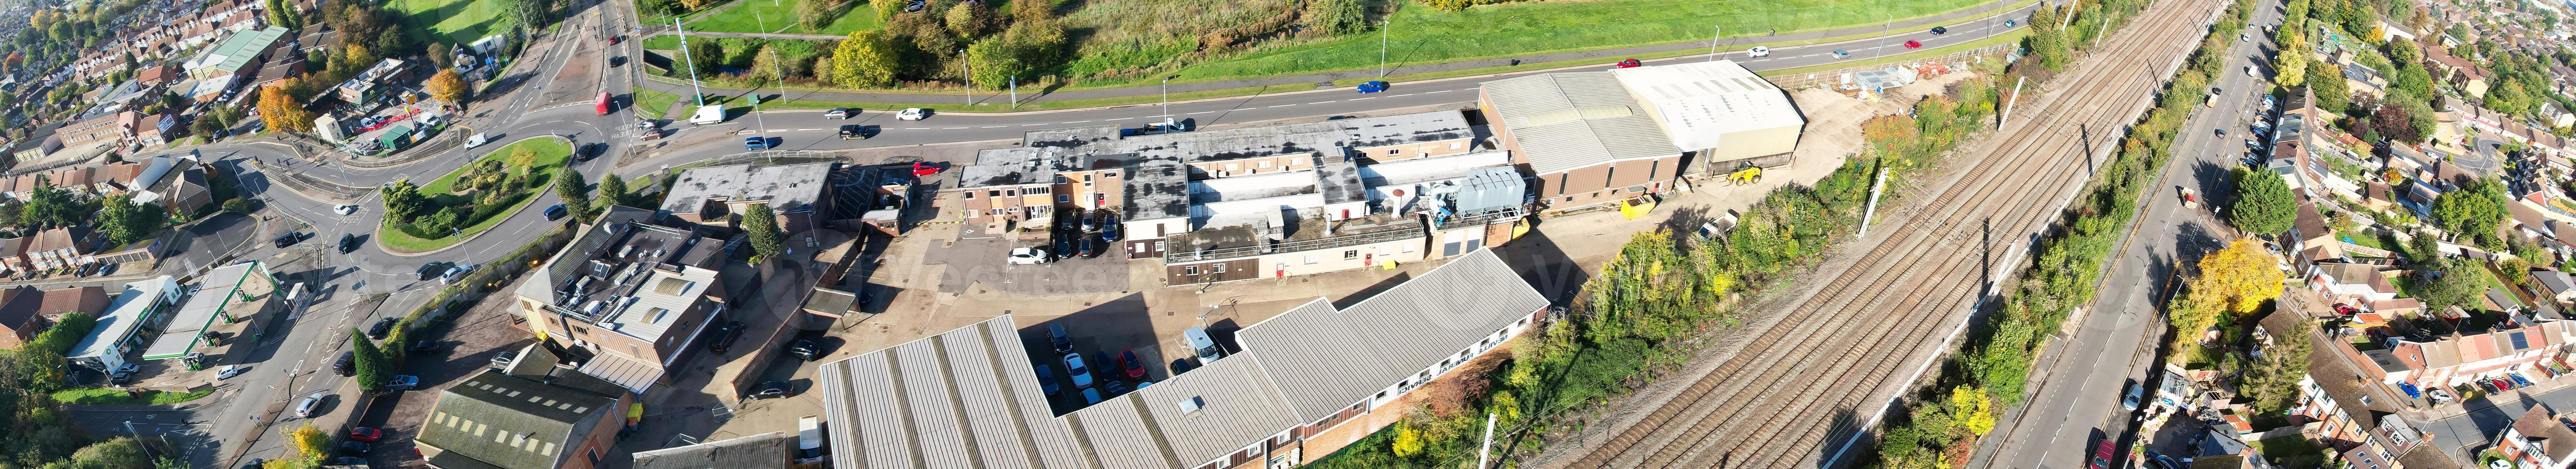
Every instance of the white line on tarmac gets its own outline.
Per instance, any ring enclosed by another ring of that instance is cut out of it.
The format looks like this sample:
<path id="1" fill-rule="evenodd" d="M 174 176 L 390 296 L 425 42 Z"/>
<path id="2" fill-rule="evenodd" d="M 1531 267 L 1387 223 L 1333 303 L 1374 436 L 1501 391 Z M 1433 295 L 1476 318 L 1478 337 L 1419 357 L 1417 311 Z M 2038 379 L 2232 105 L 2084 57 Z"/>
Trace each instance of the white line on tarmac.
<path id="1" fill-rule="evenodd" d="M 945 127 L 941 129 L 968 129 L 968 127 Z"/>
<path id="2" fill-rule="evenodd" d="M 1436 91 L 1421 93 L 1424 94 L 1434 94 L 1455 91 L 1457 90 L 1439 90 L 1441 91 Z"/>
<path id="3" fill-rule="evenodd" d="M 1090 120 L 1084 120 L 1080 121 L 1074 121 L 1064 122 L 1064 124 L 1069 124 L 1084 123 L 1093 122 Z"/>
<path id="4" fill-rule="evenodd" d="M 983 127 L 979 127 L 982 128 L 1003 128 L 1008 126 L 985 126 Z"/>
<path id="5" fill-rule="evenodd" d="M 1047 125 L 1049 124 L 1041 123 L 1034 123 L 1030 124 L 1024 124 L 1020 126 L 1036 126 Z"/>
<path id="6" fill-rule="evenodd" d="M 1131 117 L 1124 117 L 1120 118 L 1103 119 L 1106 121 L 1112 121 L 1125 120 L 1134 119 Z"/>
<path id="7" fill-rule="evenodd" d="M 1199 112 L 1188 113 L 1188 115 L 1195 115 L 1213 113 L 1218 111 L 1203 111 Z"/>
<path id="8" fill-rule="evenodd" d="M 1397 97 L 1410 96 L 1415 94 L 1413 93 L 1408 93 L 1406 94 L 1392 95 L 1388 97 Z"/>
<path id="9" fill-rule="evenodd" d="M 1329 103 L 1338 102 L 1338 100 L 1333 100 L 1333 101 L 1311 102 L 1305 104 L 1322 104 Z"/>
<path id="10" fill-rule="evenodd" d="M 1353 98 L 1349 100 L 1355 101 L 1359 100 L 1376 99 L 1375 97 L 1365 97 L 1361 98 Z"/>
<path id="11" fill-rule="evenodd" d="M 1295 106 L 1297 104 L 1285 104 L 1281 105 L 1269 106 L 1269 108 L 1275 108 Z"/>

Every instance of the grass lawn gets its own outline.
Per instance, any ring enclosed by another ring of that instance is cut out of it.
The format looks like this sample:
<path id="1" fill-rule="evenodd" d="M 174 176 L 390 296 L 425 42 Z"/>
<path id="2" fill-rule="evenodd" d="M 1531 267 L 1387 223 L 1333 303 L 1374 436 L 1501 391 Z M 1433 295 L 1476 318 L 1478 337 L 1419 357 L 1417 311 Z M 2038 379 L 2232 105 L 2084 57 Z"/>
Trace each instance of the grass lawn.
<path id="1" fill-rule="evenodd" d="M 879 22 L 873 10 L 864 2 L 856 2 L 830 24 L 819 30 L 805 27 L 795 23 L 797 4 L 805 0 L 742 0 L 744 3 L 687 24 L 690 31 L 757 33 L 789 33 L 845 35 L 851 32 L 878 28 Z"/>
<path id="2" fill-rule="evenodd" d="M 516 197 L 510 208 L 468 225 L 454 235 L 436 238 L 420 238 L 396 227 L 392 219 L 388 217 L 377 231 L 379 244 L 390 251 L 401 252 L 424 252 L 443 248 L 460 242 L 495 226 L 535 201 L 546 186 L 540 186 Z M 499 148 L 477 159 L 475 163 L 486 161 L 505 161 L 514 149 L 524 147 L 534 150 L 540 155 L 534 165 L 533 174 L 550 174 L 567 161 L 572 153 L 568 142 L 559 138 L 540 137 L 527 139 Z M 430 197 L 437 208 L 473 203 L 467 196 L 450 194 L 453 184 L 474 164 L 470 163 L 421 187 L 421 192 Z"/>
<path id="3" fill-rule="evenodd" d="M 2387 278 L 2398 291 L 2398 297 L 2412 298 L 2419 297 L 2416 293 L 2418 288 L 2412 275 L 2391 275 Z"/>
<path id="4" fill-rule="evenodd" d="M 678 95 L 645 89 L 638 87 L 635 98 L 635 111 L 643 117 L 651 119 L 660 119 L 665 117 L 664 112 L 672 105 L 680 101 L 682 97 Z"/>
<path id="5" fill-rule="evenodd" d="M 185 402 L 204 397 L 212 393 L 213 389 L 203 391 L 179 393 L 149 390 L 131 394 L 124 390 L 97 388 L 76 388 L 53 393 L 50 397 L 60 402 L 74 404 L 109 405 L 154 404 L 173 404 Z"/>
<path id="6" fill-rule="evenodd" d="M 1726 47 L 1739 49 L 1751 46 L 1772 30 L 1791 33 L 1927 16 L 1978 6 L 1979 0 L 1936 0 L 1887 4 L 1842 4 L 1820 0 L 1750 0 L 1734 2 L 1712 2 L 1689 0 L 1603 0 L 1579 2 L 1527 2 L 1481 5 L 1462 12 L 1446 12 L 1431 8 L 1405 8 L 1393 16 L 1386 31 L 1385 61 L 1390 64 L 1431 63 L 1543 53 L 1680 42 L 1707 41 L 1717 27 L 1731 37 Z M 1275 49 L 1177 70 L 1183 82 L 1289 75 L 1321 71 L 1372 69 L 1380 63 L 1380 34 L 1364 34 Z M 1078 77 L 1132 64 L 1109 64 L 1079 50 L 1068 74 Z M 1138 77 L 1134 83 L 1152 81 L 1153 77 Z"/>
<path id="7" fill-rule="evenodd" d="M 429 34 L 428 39 L 439 40 L 458 45 L 470 43 L 502 29 L 502 23 L 511 0 L 390 0 L 386 5 L 388 9 L 406 14 L 416 28 Z"/>

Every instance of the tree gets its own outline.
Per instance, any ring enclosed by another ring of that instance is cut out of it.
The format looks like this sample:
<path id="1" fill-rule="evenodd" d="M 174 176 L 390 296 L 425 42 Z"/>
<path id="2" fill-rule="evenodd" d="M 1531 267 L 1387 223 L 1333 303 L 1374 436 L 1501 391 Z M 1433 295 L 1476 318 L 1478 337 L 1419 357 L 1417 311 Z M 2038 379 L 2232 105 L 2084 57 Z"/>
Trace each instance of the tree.
<path id="1" fill-rule="evenodd" d="M 317 463 L 333 452 L 330 435 L 308 423 L 286 431 L 287 446 L 291 459 L 306 460 Z"/>
<path id="2" fill-rule="evenodd" d="M 869 0 L 870 5 L 881 22 L 890 21 L 906 7 L 911 0 Z"/>
<path id="3" fill-rule="evenodd" d="M 2280 47 L 2274 67 L 2276 75 L 2272 80 L 2283 87 L 2295 87 L 2306 83 L 2306 77 L 2310 60 L 2309 48 L 2302 32 L 2295 28 L 2284 27 L 2279 29 L 2288 33 L 2275 36 L 2286 36 L 2286 38 L 2276 37 Z"/>
<path id="4" fill-rule="evenodd" d="M 684 59 L 688 62 L 687 66 L 699 76 L 713 76 L 721 67 L 725 56 L 723 48 L 719 41 L 707 40 L 703 40 L 688 42 Z"/>
<path id="5" fill-rule="evenodd" d="M 787 69 L 788 65 L 785 57 L 775 46 L 767 45 L 761 45 L 753 56 L 748 76 L 757 81 L 765 81 L 782 80 L 788 76 Z"/>
<path id="6" fill-rule="evenodd" d="M 2306 78 L 2319 108 L 2336 113 L 2342 113 L 2347 110 L 2351 95 L 2339 65 L 2326 61 L 2310 61 L 2307 66 Z"/>
<path id="7" fill-rule="evenodd" d="M 130 193 L 117 193 L 104 198 L 98 214 L 99 229 L 113 244 L 122 245 L 139 241 L 160 230 L 168 219 L 154 210 L 132 201 Z"/>
<path id="8" fill-rule="evenodd" d="M 589 189 L 586 183 L 587 179 L 571 165 L 564 165 L 557 170 L 557 174 L 553 176 L 554 189 L 569 211 L 577 214 L 588 213 L 587 208 L 594 206 Z"/>
<path id="9" fill-rule="evenodd" d="M 1997 419 L 1993 404 L 1986 392 L 1974 386 L 1962 384 L 1953 388 L 1944 404 L 1944 408 L 1953 415 L 1951 419 L 1958 427 L 1976 435 L 1985 435 L 1993 429 Z"/>
<path id="10" fill-rule="evenodd" d="M 386 212 L 400 222 L 410 222 L 428 208 L 429 200 L 419 192 L 419 188 L 405 177 L 380 188 L 380 194 Z"/>
<path id="11" fill-rule="evenodd" d="M 507 159 L 509 168 L 514 168 L 521 172 L 533 172 L 540 157 L 539 153 L 530 146 L 515 146 Z M 494 173 L 507 175 L 507 171 L 494 171 Z"/>
<path id="12" fill-rule="evenodd" d="M 434 67 L 443 69 L 452 67 L 455 55 L 454 45 L 442 41 L 432 43 L 428 48 L 427 54 Z"/>
<path id="13" fill-rule="evenodd" d="M 2273 343 L 2263 351 L 2262 357 L 2244 372 L 2245 382 L 2240 387 L 2252 401 L 2251 406 L 2256 412 L 2266 414 L 2279 414 L 2297 403 L 2301 392 L 2300 381 L 2307 376 L 2310 351 L 2310 327 L 2305 318 L 2296 320 L 2299 330 L 2268 331 Z M 2288 312 L 2274 314 L 2294 314 Z"/>
<path id="14" fill-rule="evenodd" d="M 988 89 L 997 89 L 1029 69 L 1028 64 L 1021 60 L 1021 53 L 1013 44 L 1010 35 L 1006 34 L 1002 36 L 971 44 L 968 48 L 967 56 L 972 65 L 969 69 L 973 72 L 972 82 Z"/>
<path id="15" fill-rule="evenodd" d="M 459 74 L 452 68 L 441 68 L 438 73 L 432 76 L 424 85 L 433 99 L 453 104 L 462 105 L 466 90 L 465 82 Z"/>
<path id="16" fill-rule="evenodd" d="M 2387 45 L 2388 57 L 2393 64 L 2416 64 L 2425 59 L 2421 50 L 2413 41 L 2392 41 Z"/>
<path id="17" fill-rule="evenodd" d="M 629 195 L 629 191 L 623 178 L 613 173 L 603 174 L 595 191 L 597 195 L 595 203 L 598 209 L 603 212 L 612 206 L 624 204 Z"/>
<path id="18" fill-rule="evenodd" d="M 2406 106 L 2391 104 L 2382 104 L 2372 115 L 2369 126 L 2383 137 L 2407 143 L 2420 143 L 2431 135 L 2418 130 L 2414 117 Z"/>
<path id="19" fill-rule="evenodd" d="M 2424 102 L 2422 98 L 2434 96 L 2435 84 L 2426 66 L 2400 66 L 2399 71 L 2391 82 L 2391 87 L 2398 91 L 2403 91 L 2416 102 Z"/>
<path id="20" fill-rule="evenodd" d="M 2446 231 L 2466 239 L 2484 240 L 2495 239 L 2495 227 L 2509 214 L 2505 208 L 2506 198 L 2502 196 L 2502 189 L 2490 179 L 2475 179 L 2468 186 L 2443 193 L 2436 197 L 2433 212 L 2436 218 L 2436 225 Z"/>
<path id="21" fill-rule="evenodd" d="M 983 2 L 970 2 L 957 3 L 949 8 L 942 18 L 944 27 L 951 33 L 959 37 L 973 38 L 981 35 L 989 25 L 991 14 Z"/>
<path id="22" fill-rule="evenodd" d="M 765 203 L 757 203 L 744 210 L 742 226 L 747 231 L 750 243 L 755 252 L 752 262 L 756 263 L 773 258 L 782 252 L 785 235 L 777 224 L 775 212 Z"/>
<path id="23" fill-rule="evenodd" d="M 62 226 L 71 226 L 80 224 L 89 218 L 88 208 L 82 203 L 72 199 L 68 191 L 54 187 L 46 177 L 39 176 L 36 185 L 31 191 L 27 202 L 23 205 L 20 220 L 31 228 L 44 229 Z"/>
<path id="24" fill-rule="evenodd" d="M 834 62 L 834 76 L 842 86 L 857 88 L 882 87 L 892 84 L 895 70 L 898 66 L 891 44 L 879 30 L 864 30 L 852 33 L 839 43 L 832 55 Z"/>
<path id="25" fill-rule="evenodd" d="M 2235 201 L 2227 209 L 2230 224 L 2249 233 L 2276 234 L 2286 231 L 2295 221 L 2297 204 L 2294 196 L 2281 175 L 2273 171 L 2239 168 L 2233 171 L 2237 192 Z"/>
<path id="26" fill-rule="evenodd" d="M 2228 247 L 2205 255 L 2196 263 L 2201 273 L 2189 283 L 2191 294 L 2222 306 L 2225 311 L 2240 315 L 2254 312 L 2264 303 L 2280 295 L 2285 276 L 2276 266 L 2280 259 L 2261 247 L 2258 242 L 2250 238 L 2241 238 L 2230 243 Z"/>
<path id="27" fill-rule="evenodd" d="M 313 116 L 303 108 L 301 102 L 290 96 L 280 84 L 273 84 L 260 91 L 258 106 L 261 120 L 269 130 L 275 132 L 294 133 L 311 132 L 313 125 Z"/>
<path id="28" fill-rule="evenodd" d="M 348 331 L 352 343 L 354 363 L 352 376 L 363 390 L 372 391 L 380 390 L 390 375 L 391 367 L 383 352 L 373 341 L 369 340 L 354 327 Z"/>
<path id="29" fill-rule="evenodd" d="M 836 0 L 799 0 L 794 10 L 798 23 L 809 29 L 822 30 L 831 24 L 840 15 L 840 9 L 835 7 L 840 3 Z M 970 3 L 982 3 L 980 2 L 966 2 Z"/>
<path id="30" fill-rule="evenodd" d="M 2458 258 L 2444 258 L 2435 263 L 2436 270 L 2418 270 L 2418 283 L 2422 286 L 2416 296 L 2425 304 L 2427 312 L 2439 312 L 2452 305 L 2473 311 L 2480 309 L 2483 296 L 2489 287 L 2489 274 L 2474 261 Z"/>
<path id="31" fill-rule="evenodd" d="M 551 16 L 553 6 L 550 0 L 515 0 L 510 4 L 508 13 L 516 26 L 525 34 L 533 35 L 541 29 L 552 20 Z"/>
<path id="32" fill-rule="evenodd" d="M 270 24 L 291 30 L 302 28 L 302 20 L 293 7 L 283 0 L 267 0 L 265 9 L 268 13 Z"/>

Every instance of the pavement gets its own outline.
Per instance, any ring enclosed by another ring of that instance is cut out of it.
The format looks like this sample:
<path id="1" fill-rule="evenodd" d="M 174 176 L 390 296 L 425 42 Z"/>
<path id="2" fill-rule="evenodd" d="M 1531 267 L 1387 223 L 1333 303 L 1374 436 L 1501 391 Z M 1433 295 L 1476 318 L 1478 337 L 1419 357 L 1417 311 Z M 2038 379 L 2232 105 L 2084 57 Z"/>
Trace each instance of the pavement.
<path id="1" fill-rule="evenodd" d="M 1856 60 L 1904 52 L 1901 43 L 1908 39 L 1921 41 L 1926 49 L 1984 37 L 2010 29 L 2001 25 L 2004 18 L 2028 18 L 2033 6 L 2013 7 L 2029 0 L 1997 0 L 1941 14 L 1890 22 L 1783 34 L 1738 34 L 1722 38 L 1720 58 L 1741 61 L 1758 71 L 1834 62 L 1828 53 L 1837 49 L 1849 51 Z M 1167 92 L 1185 93 L 1263 87 L 1306 90 L 1321 82 L 1357 78 L 1494 69 L 1519 65 L 1598 59 L 1604 66 L 1622 58 L 1709 50 L 1709 42 L 1685 42 L 1581 51 L 1521 55 L 1455 62 L 1391 65 L 1381 75 L 1377 68 L 1260 78 L 1169 83 L 1168 89 L 1162 86 L 1140 86 L 1040 92 L 1032 88 L 1019 99 L 1021 103 L 1152 96 Z M 941 105 L 964 102 L 957 93 L 785 91 L 783 98 L 823 102 L 911 103 Z M 1758 45 L 1862 36 L 1873 38 L 1813 45 L 1775 48 L 1771 57 L 1749 58 L 1745 50 Z M 1009 103 L 1008 92 L 984 92 L 974 97 L 978 110 L 999 111 L 993 106 Z M 692 32 L 688 35 L 810 39 L 814 35 Z M 646 89 L 688 96 L 690 88 L 687 83 L 647 82 Z M 730 95 L 745 92 L 739 89 L 700 87 L 704 92 Z M 1498 78 L 1556 71 L 1543 70 L 1491 75 Z M 1928 31 L 1932 26 L 1947 26 L 1949 34 L 1935 35 Z M 841 37 L 824 35 L 819 39 L 837 39 Z M 1887 31 L 1907 31 L 1887 36 Z M 1685 60 L 1703 60 L 1698 55 Z"/>
<path id="2" fill-rule="evenodd" d="M 2030 469 L 2081 466 L 2103 436 L 2129 442 L 2135 415 L 2122 407 L 2120 397 L 2130 386 L 2153 386 L 2155 348 L 2165 339 L 2166 327 L 2161 307 L 2173 292 L 2181 274 L 2204 253 L 2223 247 L 2226 240 L 2240 237 L 2208 208 L 2184 208 L 2177 197 L 2178 188 L 2187 187 L 2204 194 L 2233 194 L 2227 171 L 2239 165 L 2243 151 L 2241 136 L 2216 136 L 2217 129 L 2244 130 L 2256 117 L 2264 84 L 2239 73 L 2223 73 L 2215 85 L 2223 91 L 2216 105 L 2194 113 L 2185 123 L 2168 162 L 2107 273 L 2095 301 L 2080 318 L 2070 318 L 2071 329 L 2050 337 L 2024 405 L 2007 413 L 1994 433 L 1983 439 L 1970 467 Z M 2241 41 L 2228 53 L 2226 71 L 2261 62 L 2272 47 L 2257 26 L 2249 26 L 2256 41 Z M 2257 12 L 2252 25 L 2272 24 L 2280 14 L 2267 2 Z"/>

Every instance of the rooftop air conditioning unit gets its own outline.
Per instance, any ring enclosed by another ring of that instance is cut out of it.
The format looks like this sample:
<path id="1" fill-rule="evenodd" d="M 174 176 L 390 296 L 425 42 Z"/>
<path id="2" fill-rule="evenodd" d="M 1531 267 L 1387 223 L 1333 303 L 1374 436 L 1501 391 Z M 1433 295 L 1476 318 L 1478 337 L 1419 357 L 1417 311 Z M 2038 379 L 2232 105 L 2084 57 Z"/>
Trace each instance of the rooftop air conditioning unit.
<path id="1" fill-rule="evenodd" d="M 1192 413 L 1201 410 L 1205 404 L 1202 396 L 1192 396 L 1191 397 L 1177 401 L 1177 403 L 1184 413 Z"/>

